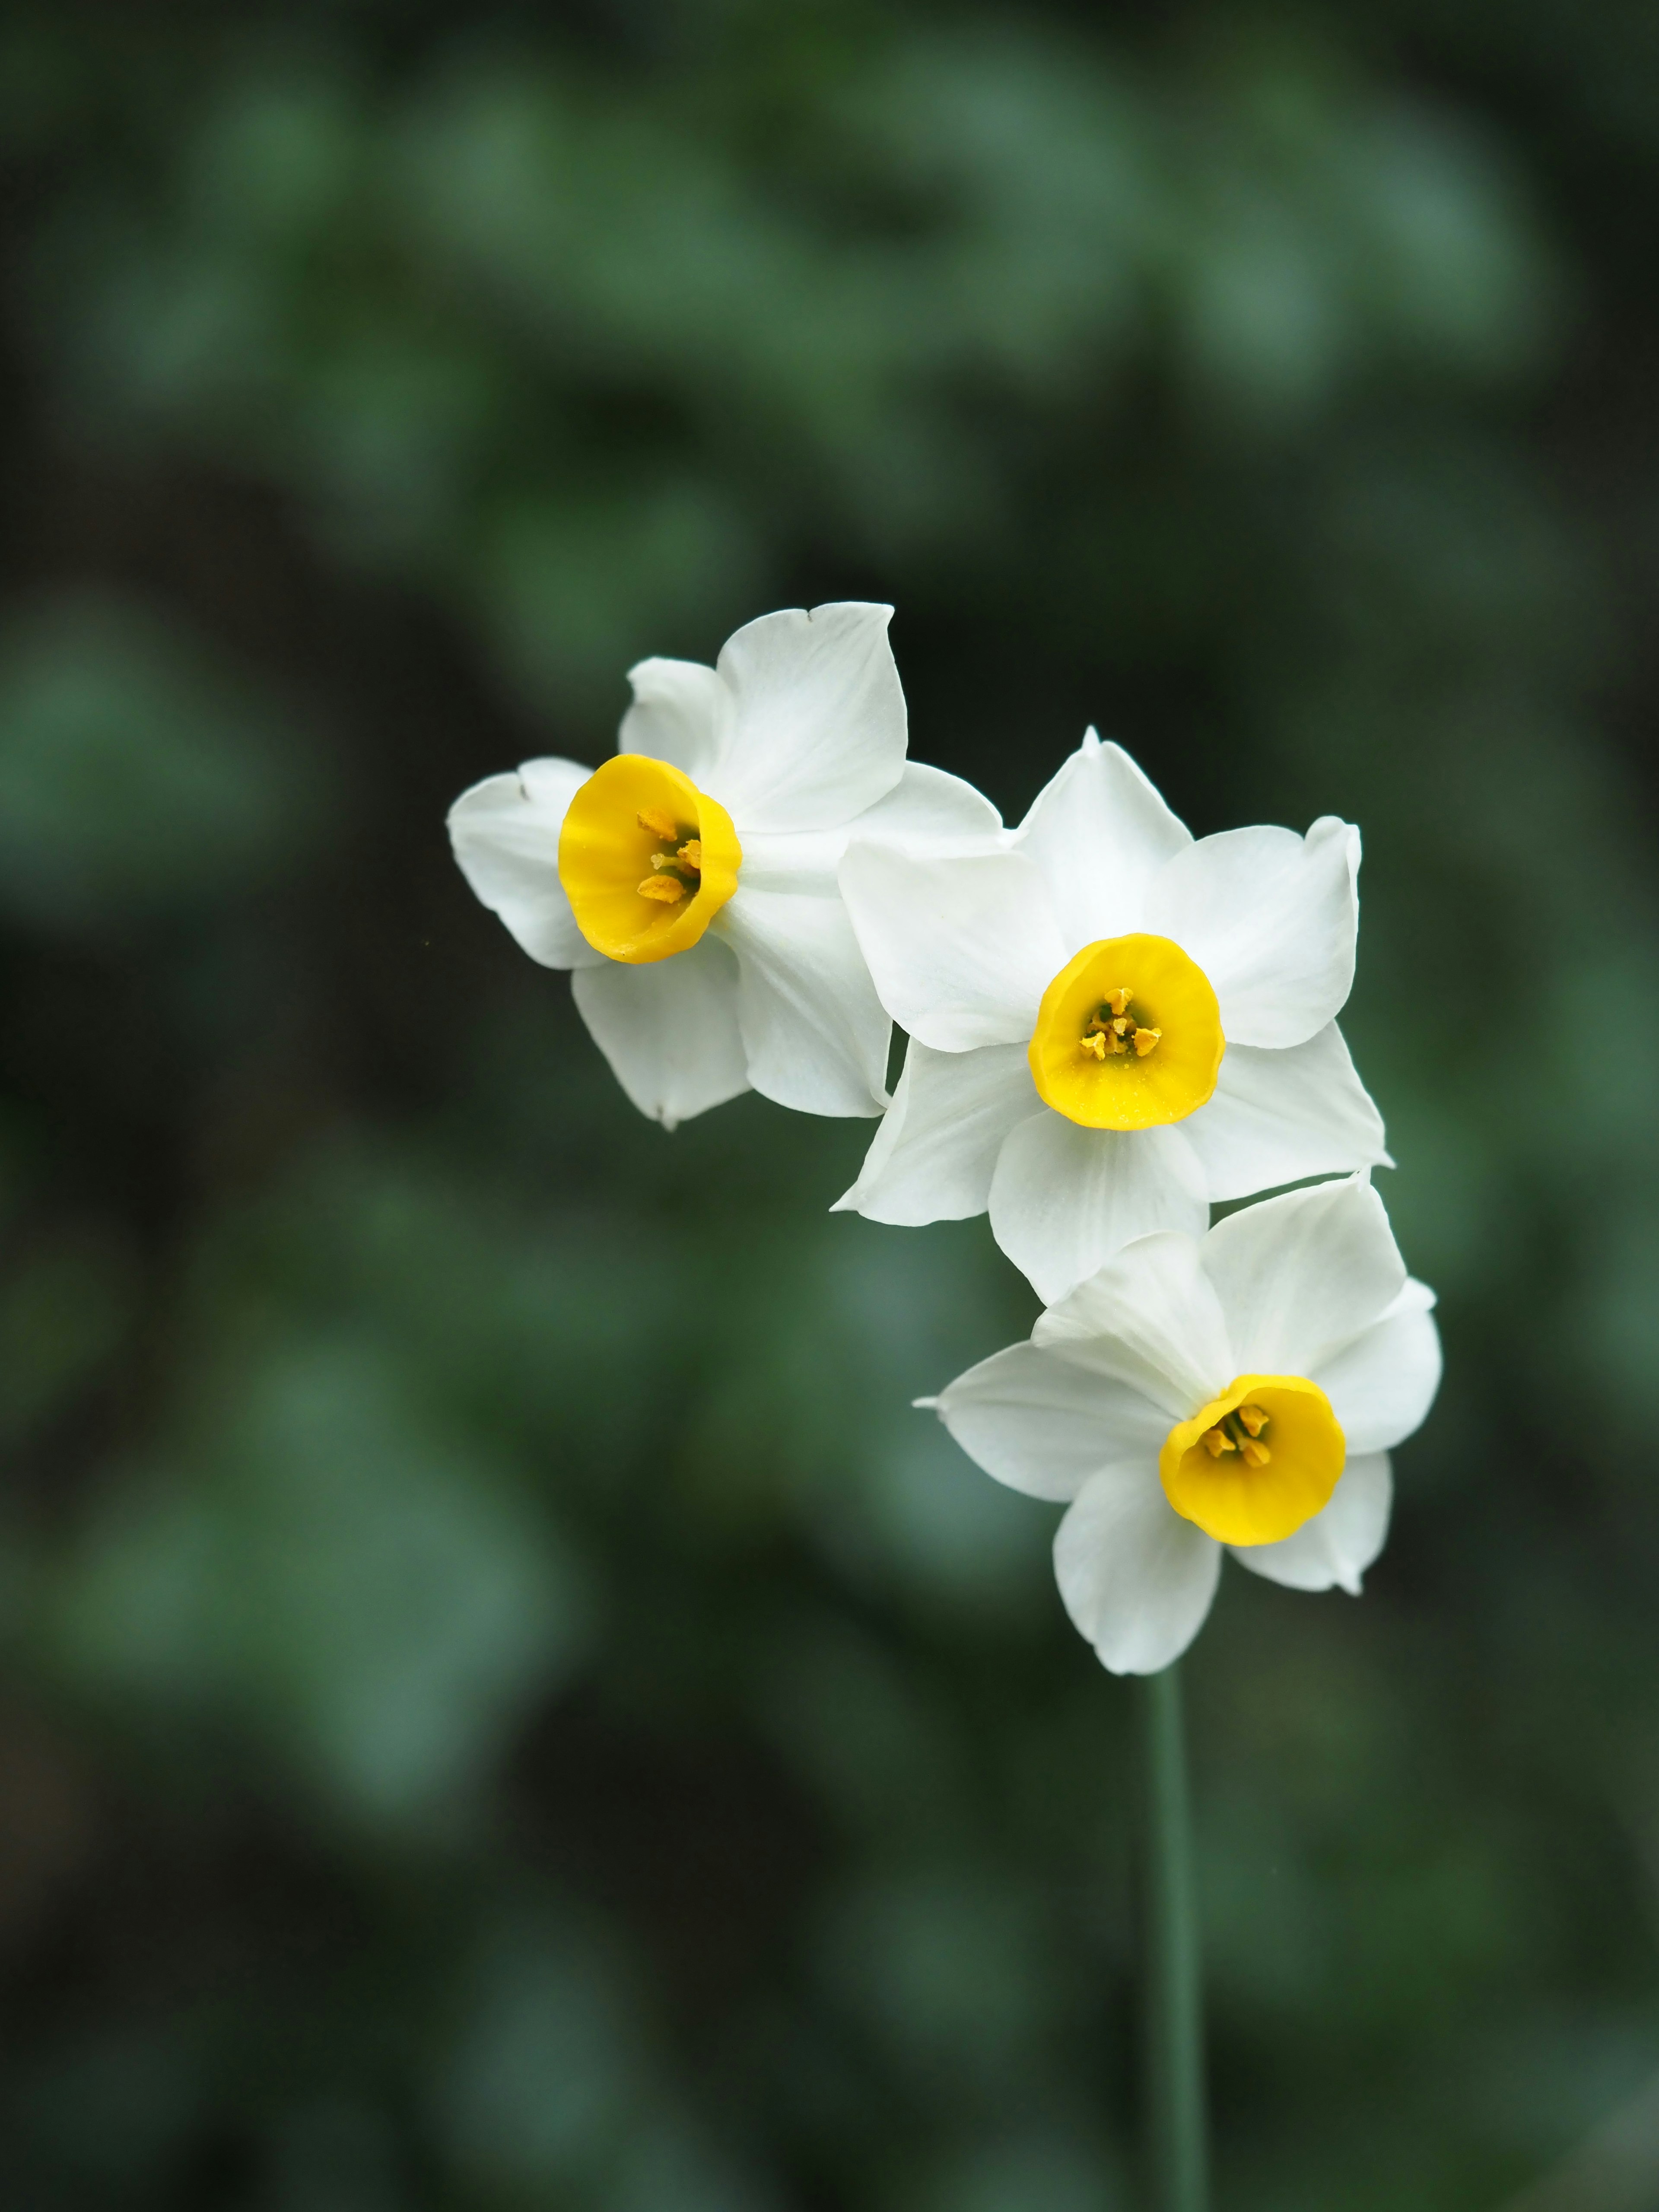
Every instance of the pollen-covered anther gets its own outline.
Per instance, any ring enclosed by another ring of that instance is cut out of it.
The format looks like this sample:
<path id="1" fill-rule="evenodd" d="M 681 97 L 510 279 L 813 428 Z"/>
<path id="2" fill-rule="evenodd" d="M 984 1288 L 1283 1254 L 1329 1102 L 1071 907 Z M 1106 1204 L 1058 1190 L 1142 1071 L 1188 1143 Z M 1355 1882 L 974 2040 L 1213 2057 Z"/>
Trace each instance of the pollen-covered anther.
<path id="1" fill-rule="evenodd" d="M 1103 1061 L 1108 1050 L 1108 1039 L 1106 1034 L 1099 1030 L 1093 1030 L 1081 1039 L 1081 1049 Z"/>
<path id="2" fill-rule="evenodd" d="M 678 902 L 686 896 L 686 886 L 676 876 L 670 874 L 658 874 L 642 880 L 637 886 L 639 895 L 647 899 L 665 904 Z"/>
<path id="3" fill-rule="evenodd" d="M 1133 1047 L 1138 1056 L 1144 1058 L 1156 1048 L 1162 1036 L 1161 1028 L 1136 1027 L 1133 1033 Z"/>
<path id="4" fill-rule="evenodd" d="M 692 872 L 700 872 L 702 866 L 702 847 L 700 839 L 690 838 L 679 847 L 675 857 L 679 865 Z"/>
<path id="5" fill-rule="evenodd" d="M 1242 1456 L 1247 1464 L 1254 1468 L 1264 1467 L 1270 1463 L 1272 1457 L 1271 1450 L 1267 1446 L 1253 1439 L 1247 1439 L 1240 1448 Z"/>
<path id="6" fill-rule="evenodd" d="M 638 826 L 665 842 L 672 842 L 678 840 L 679 834 L 678 826 L 672 817 L 661 809 L 647 808 L 638 811 L 635 817 Z"/>
<path id="7" fill-rule="evenodd" d="M 1220 1427 L 1213 1427 L 1204 1433 L 1201 1441 L 1212 1458 L 1218 1458 L 1224 1453 L 1237 1450 L 1239 1447 Z"/>
<path id="8" fill-rule="evenodd" d="M 1252 1438 L 1258 1437 L 1267 1425 L 1269 1418 L 1264 1408 L 1255 1404 L 1246 1403 L 1237 1407 L 1237 1418 Z"/>
<path id="9" fill-rule="evenodd" d="M 1115 1016 L 1121 1017 L 1125 1014 L 1133 995 L 1131 989 L 1127 987 L 1121 987 L 1105 994 L 1104 1003 L 1109 1005 Z"/>

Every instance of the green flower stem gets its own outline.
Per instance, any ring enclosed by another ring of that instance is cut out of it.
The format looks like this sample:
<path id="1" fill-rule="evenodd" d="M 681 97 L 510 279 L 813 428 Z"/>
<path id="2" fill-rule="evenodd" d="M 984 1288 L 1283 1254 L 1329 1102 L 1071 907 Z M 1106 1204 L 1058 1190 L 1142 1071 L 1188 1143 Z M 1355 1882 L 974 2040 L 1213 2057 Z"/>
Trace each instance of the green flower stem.
<path id="1" fill-rule="evenodd" d="M 1139 1682 L 1143 1758 L 1142 1958 L 1146 2025 L 1145 2062 L 1152 2202 L 1157 2212 L 1205 2212 L 1208 2203 L 1208 2162 L 1204 2082 L 1200 1948 L 1193 1871 L 1190 1815 L 1179 1674 L 1174 1665 Z"/>

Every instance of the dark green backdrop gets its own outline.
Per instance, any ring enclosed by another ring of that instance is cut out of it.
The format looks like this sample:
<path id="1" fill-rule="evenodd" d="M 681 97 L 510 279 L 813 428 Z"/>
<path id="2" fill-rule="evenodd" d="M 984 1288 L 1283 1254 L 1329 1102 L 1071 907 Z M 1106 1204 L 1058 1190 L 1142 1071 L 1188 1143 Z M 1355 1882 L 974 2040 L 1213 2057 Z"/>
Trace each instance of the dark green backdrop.
<path id="1" fill-rule="evenodd" d="M 902 1232 L 828 1213 L 869 1133 L 742 1100 L 668 1137 L 625 1106 L 567 1000 L 472 901 L 447 854 L 443 810 L 465 783 L 538 752 L 601 755 L 643 653 L 708 658 L 753 613 L 839 596 L 890 598 L 917 757 L 974 776 L 1014 816 L 1094 720 L 1138 756 L 1196 830 L 1346 813 L 1368 840 L 1353 1042 L 1403 1165 L 1382 1181 L 1410 1262 L 1441 1289 L 1449 1379 L 1429 1430 L 1401 1454 L 1396 1533 L 1361 1603 L 1231 1577 L 1190 1664 L 1223 2212 L 1495 2212 L 1565 2158 L 1528 2212 L 1646 2212 L 1659 2201 L 1659 945 L 1654 824 L 1659 467 L 1659 15 L 1647 0 L 1381 0 L 1295 8 L 684 0 L 13 4 L 0 31 L 4 268 L 0 300 L 0 2110 L 7 2206 L 58 2212 L 1109 2212 L 1134 2202 L 1128 1698 L 1066 1626 L 1047 1563 L 1051 1511 L 995 1490 L 908 1401 L 1028 1326 L 1032 1304 L 981 1222 Z"/>

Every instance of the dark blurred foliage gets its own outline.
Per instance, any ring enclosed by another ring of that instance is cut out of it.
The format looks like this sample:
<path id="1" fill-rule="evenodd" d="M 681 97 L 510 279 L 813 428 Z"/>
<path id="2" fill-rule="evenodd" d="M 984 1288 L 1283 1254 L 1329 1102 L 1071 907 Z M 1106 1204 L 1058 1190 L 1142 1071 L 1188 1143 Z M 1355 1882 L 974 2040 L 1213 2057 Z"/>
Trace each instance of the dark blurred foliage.
<path id="1" fill-rule="evenodd" d="M 627 1108 L 567 1001 L 470 897 L 446 852 L 442 811 L 465 783 L 538 752 L 602 755 L 642 653 L 704 658 L 755 612 L 843 595 L 891 598 L 917 756 L 975 776 L 1014 815 L 1094 719 L 1136 752 L 1197 830 L 1346 812 L 1369 840 L 1354 1043 L 1403 1164 L 1384 1191 L 1413 1267 L 1441 1287 L 1449 1378 L 1430 1429 L 1402 1454 L 1397 1531 L 1363 1601 L 1297 1597 L 1233 1573 L 1190 1664 L 1223 2206 L 1396 2212 L 1497 2207 L 1642 2090 L 1659 2061 L 1659 1499 L 1652 1394 L 1659 1316 L 1659 944 L 1653 808 L 1659 485 L 1659 13 L 1544 0 L 1088 8 L 724 0 L 93 6 L 14 3 L 0 36 L 5 215 L 0 710 L 0 2119 L 8 2207 L 471 2212 L 1103 2212 L 1134 2201 L 1129 1699 L 1064 1624 L 1045 1557 L 1053 1515 L 985 1481 L 908 1402 L 1028 1325 L 1031 1303 L 978 1222 L 906 1233 L 827 1214 L 870 1133 L 743 1100 L 666 1137 Z M 1659 2203 L 1652 2127 L 1528 2202 L 1591 2212 Z"/>

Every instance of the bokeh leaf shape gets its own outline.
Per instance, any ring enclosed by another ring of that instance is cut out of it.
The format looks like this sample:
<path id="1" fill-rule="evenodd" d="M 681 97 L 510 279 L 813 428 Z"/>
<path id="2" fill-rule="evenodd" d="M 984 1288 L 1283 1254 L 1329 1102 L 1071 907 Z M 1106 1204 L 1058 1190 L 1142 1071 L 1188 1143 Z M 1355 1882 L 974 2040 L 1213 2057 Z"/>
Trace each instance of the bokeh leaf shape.
<path id="1" fill-rule="evenodd" d="M 461 1977 L 459 2024 L 435 2080 L 433 2103 L 437 2123 L 461 2172 L 486 2186 L 527 2188 L 568 2183 L 606 2164 L 641 2096 L 645 2063 L 641 2033 L 615 1958 L 590 1935 L 521 1908 L 486 1935 Z"/>
<path id="2" fill-rule="evenodd" d="M 23 1251 L 0 1275 L 0 1444 L 11 1444 L 47 1423 L 82 1392 L 119 1345 L 132 1315 L 135 1290 L 131 1257 L 110 1240 L 70 1232 Z"/>
<path id="3" fill-rule="evenodd" d="M 524 1500 L 438 1440 L 386 1363 L 368 1349 L 302 1340 L 281 1345 L 235 1379 L 185 1466 L 132 1495 L 93 1532 L 62 1593 L 56 1632 L 60 1659 L 92 1689 L 182 1711 L 225 1715 L 279 1750 L 347 1813 L 386 1820 L 422 1819 L 477 1783 L 521 1714 L 564 1674 L 581 1650 L 589 1614 L 578 1568 Z"/>
<path id="4" fill-rule="evenodd" d="M 80 593 L 48 600 L 15 616 L 0 638 L 0 905 L 20 920 L 52 931 L 95 932 L 189 912 L 258 884 L 291 849 L 307 817 L 306 763 L 297 740 L 247 683 L 228 676 L 189 635 L 128 600 Z"/>

